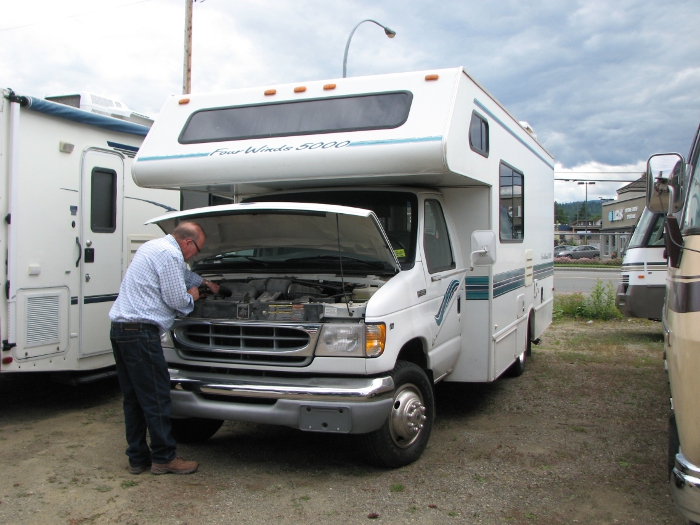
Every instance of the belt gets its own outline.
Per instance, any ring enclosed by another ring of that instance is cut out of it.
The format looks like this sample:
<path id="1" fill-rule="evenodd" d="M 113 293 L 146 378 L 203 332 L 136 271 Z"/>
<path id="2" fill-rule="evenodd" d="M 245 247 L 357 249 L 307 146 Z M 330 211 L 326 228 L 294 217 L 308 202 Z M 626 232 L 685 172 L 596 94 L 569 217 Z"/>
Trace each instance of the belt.
<path id="1" fill-rule="evenodd" d="M 160 330 L 158 326 L 154 324 L 150 323 L 136 322 L 112 322 L 112 326 L 124 330 L 134 330 L 132 331 L 141 330 L 151 330 L 158 331 Z"/>

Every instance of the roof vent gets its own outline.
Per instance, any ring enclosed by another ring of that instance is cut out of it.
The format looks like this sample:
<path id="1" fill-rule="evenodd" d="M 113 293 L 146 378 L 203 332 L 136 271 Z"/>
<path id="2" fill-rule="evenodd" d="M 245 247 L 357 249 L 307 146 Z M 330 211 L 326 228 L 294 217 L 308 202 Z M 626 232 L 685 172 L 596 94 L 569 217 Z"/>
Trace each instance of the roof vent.
<path id="1" fill-rule="evenodd" d="M 93 113 L 132 122 L 149 127 L 153 124 L 153 119 L 147 116 L 132 111 L 122 102 L 98 95 L 86 92 L 46 96 L 45 99 L 54 102 L 74 107 Z"/>
<path id="2" fill-rule="evenodd" d="M 537 136 L 534 131 L 533 129 L 528 122 L 524 121 L 519 121 L 519 124 L 536 140 L 537 140 Z"/>

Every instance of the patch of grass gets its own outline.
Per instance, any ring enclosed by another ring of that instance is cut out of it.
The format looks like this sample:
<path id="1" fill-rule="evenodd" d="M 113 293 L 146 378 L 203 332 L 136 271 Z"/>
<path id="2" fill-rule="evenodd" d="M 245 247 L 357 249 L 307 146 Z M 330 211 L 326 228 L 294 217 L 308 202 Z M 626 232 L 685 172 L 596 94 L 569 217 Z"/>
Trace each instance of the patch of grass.
<path id="1" fill-rule="evenodd" d="M 132 480 L 125 480 L 121 482 L 121 488 L 125 489 L 128 488 L 138 486 L 139 482 Z"/>
<path id="2" fill-rule="evenodd" d="M 597 279 L 593 289 L 588 297 L 584 296 L 581 292 L 577 292 L 569 294 L 560 294 L 555 296 L 553 311 L 553 320 L 559 320 L 567 317 L 571 318 L 582 319 L 580 318 L 602 320 L 621 319 L 622 315 L 615 305 L 616 291 L 612 282 L 605 284 L 599 279 Z"/>
<path id="3" fill-rule="evenodd" d="M 399 483 L 393 483 L 390 488 L 391 492 L 402 492 L 405 490 L 405 486 L 403 484 Z"/>
<path id="4" fill-rule="evenodd" d="M 99 492 L 107 492 L 112 490 L 112 487 L 111 487 L 107 485 L 98 485 L 98 486 L 94 488 Z"/>
<path id="5" fill-rule="evenodd" d="M 474 481 L 481 482 L 479 483 L 484 483 L 487 481 L 485 477 L 483 477 L 478 474 L 474 474 L 473 477 Z"/>

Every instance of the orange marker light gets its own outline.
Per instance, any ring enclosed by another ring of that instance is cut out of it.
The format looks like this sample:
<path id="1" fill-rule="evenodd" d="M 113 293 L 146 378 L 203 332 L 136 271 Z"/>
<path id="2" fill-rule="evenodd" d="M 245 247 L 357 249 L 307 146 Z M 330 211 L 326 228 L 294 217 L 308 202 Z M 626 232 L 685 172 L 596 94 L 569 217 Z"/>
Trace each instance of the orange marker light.
<path id="1" fill-rule="evenodd" d="M 323 86 L 324 91 L 325 90 L 332 90 L 336 88 L 336 84 L 327 84 Z"/>
<path id="2" fill-rule="evenodd" d="M 643 279 L 646 277 L 643 275 L 638 275 L 638 278 Z"/>
<path id="3" fill-rule="evenodd" d="M 301 93 L 306 91 L 306 87 L 304 86 L 298 86 L 300 87 L 295 87 L 294 90 L 295 93 Z"/>
<path id="4" fill-rule="evenodd" d="M 275 95 L 277 93 L 276 89 L 269 89 L 265 91 L 264 90 L 264 95 L 267 96 Z"/>
<path id="5" fill-rule="evenodd" d="M 182 98 L 184 99 L 180 99 L 178 103 L 181 105 L 187 104 L 191 101 L 190 100 L 189 98 Z"/>
<path id="6" fill-rule="evenodd" d="M 428 81 L 434 81 L 438 80 L 439 76 L 438 74 L 430 74 L 425 76 L 425 80 Z"/>

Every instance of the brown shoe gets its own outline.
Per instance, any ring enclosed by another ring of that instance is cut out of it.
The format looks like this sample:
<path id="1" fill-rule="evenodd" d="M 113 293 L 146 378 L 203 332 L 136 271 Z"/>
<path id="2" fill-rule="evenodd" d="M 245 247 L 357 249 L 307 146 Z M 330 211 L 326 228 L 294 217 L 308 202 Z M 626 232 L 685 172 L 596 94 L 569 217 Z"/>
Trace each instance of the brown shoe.
<path id="1" fill-rule="evenodd" d="M 169 463 L 163 464 L 152 463 L 151 468 L 151 474 L 157 475 L 170 473 L 181 474 L 190 474 L 196 472 L 198 468 L 198 463 L 194 461 L 187 461 L 180 457 L 177 457 Z"/>

